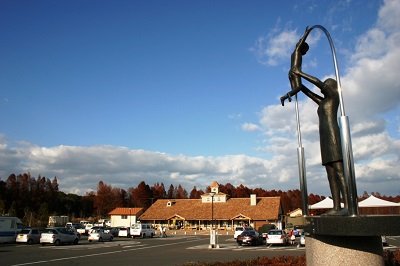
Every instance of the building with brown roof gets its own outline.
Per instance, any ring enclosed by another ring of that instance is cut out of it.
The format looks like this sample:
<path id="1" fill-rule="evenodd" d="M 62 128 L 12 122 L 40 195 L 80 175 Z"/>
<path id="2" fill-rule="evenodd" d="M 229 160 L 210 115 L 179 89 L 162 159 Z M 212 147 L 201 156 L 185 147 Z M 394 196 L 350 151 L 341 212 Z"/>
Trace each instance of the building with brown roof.
<path id="1" fill-rule="evenodd" d="M 112 227 L 130 227 L 131 225 L 132 224 L 137 222 L 138 218 L 143 212 L 143 208 L 126 208 L 118 207 L 109 213 L 110 217 L 110 222 Z"/>
<path id="2" fill-rule="evenodd" d="M 182 227 L 196 229 L 205 229 L 211 227 L 212 223 L 217 228 L 231 230 L 240 225 L 245 225 L 257 228 L 264 224 L 274 223 L 279 226 L 283 212 L 280 200 L 280 197 L 258 197 L 254 194 L 247 198 L 230 198 L 224 193 L 219 192 L 218 187 L 218 183 L 214 182 L 211 187 L 211 192 L 203 194 L 200 199 L 176 199 L 172 200 L 164 199 L 159 199 L 139 217 L 141 222 L 147 222 L 152 224 L 178 228 Z"/>

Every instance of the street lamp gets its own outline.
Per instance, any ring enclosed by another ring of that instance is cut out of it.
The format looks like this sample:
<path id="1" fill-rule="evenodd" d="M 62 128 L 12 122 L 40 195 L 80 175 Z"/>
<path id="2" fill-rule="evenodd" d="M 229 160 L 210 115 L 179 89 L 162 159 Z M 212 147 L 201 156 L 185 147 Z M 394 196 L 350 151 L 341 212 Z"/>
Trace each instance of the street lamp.
<path id="1" fill-rule="evenodd" d="M 214 192 L 210 192 L 209 195 L 211 196 L 212 202 L 211 201 L 212 209 L 211 223 L 210 238 L 210 243 L 209 248 L 214 248 L 216 245 L 216 240 L 215 231 L 213 225 L 214 216 L 213 199 L 216 193 Z"/>
<path id="2" fill-rule="evenodd" d="M 212 231 L 214 228 L 214 212 L 213 203 L 213 199 L 215 195 L 215 192 L 211 192 L 209 193 L 212 199 L 212 213 L 211 226 Z"/>
<path id="3" fill-rule="evenodd" d="M 129 221 L 129 227 L 131 227 L 131 208 L 129 208 L 129 219 L 130 223 Z"/>

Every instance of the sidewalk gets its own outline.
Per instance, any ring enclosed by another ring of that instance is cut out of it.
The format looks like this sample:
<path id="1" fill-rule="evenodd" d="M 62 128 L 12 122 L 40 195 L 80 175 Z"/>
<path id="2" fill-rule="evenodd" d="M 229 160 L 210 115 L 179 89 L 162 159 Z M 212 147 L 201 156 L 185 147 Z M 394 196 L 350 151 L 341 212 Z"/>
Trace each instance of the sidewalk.
<path id="1" fill-rule="evenodd" d="M 198 230 L 186 229 L 183 229 L 179 230 L 167 230 L 167 235 L 208 235 L 210 234 L 210 230 L 209 229 L 205 230 Z M 216 230 L 218 235 L 229 235 L 233 236 L 234 235 L 234 231 L 226 230 Z M 160 232 L 158 231 L 156 231 L 156 234 Z"/>

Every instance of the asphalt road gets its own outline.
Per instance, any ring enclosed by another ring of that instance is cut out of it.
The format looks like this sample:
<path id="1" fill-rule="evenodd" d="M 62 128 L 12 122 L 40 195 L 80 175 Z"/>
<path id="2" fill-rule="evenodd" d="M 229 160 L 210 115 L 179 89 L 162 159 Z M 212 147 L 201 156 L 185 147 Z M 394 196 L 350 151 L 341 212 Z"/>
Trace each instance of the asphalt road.
<path id="1" fill-rule="evenodd" d="M 205 261 L 231 261 L 237 259 L 250 259 L 265 256 L 271 257 L 287 255 L 299 256 L 305 253 L 305 247 L 287 246 L 284 247 L 278 246 L 267 247 L 266 245 L 254 246 L 238 246 L 231 236 L 219 236 L 218 242 L 220 249 L 209 249 L 209 236 L 182 235 L 173 235 L 166 238 L 129 239 L 125 238 L 116 238 L 111 242 L 88 242 L 86 237 L 82 237 L 78 245 L 70 245 L 54 246 L 50 245 L 42 246 L 39 244 L 29 246 L 24 244 L 0 244 L 0 262 L 1 266 L 16 265 L 126 265 L 166 266 L 171 265 L 182 265 L 186 263 Z M 388 237 L 389 246 L 384 248 L 400 249 L 400 237 Z"/>

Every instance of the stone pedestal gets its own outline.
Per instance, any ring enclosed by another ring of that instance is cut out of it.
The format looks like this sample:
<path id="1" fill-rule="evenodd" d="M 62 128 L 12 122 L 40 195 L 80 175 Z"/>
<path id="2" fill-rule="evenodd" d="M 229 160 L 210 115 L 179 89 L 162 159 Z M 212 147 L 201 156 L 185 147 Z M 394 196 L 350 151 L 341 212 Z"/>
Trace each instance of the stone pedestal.
<path id="1" fill-rule="evenodd" d="M 400 235 L 400 215 L 378 215 L 376 216 L 357 216 L 353 217 L 347 216 L 323 216 L 307 217 L 307 224 L 305 228 L 306 238 L 306 255 L 307 265 L 315 266 L 324 265 L 384 265 L 382 241 L 380 236 L 387 235 L 393 236 Z"/>

